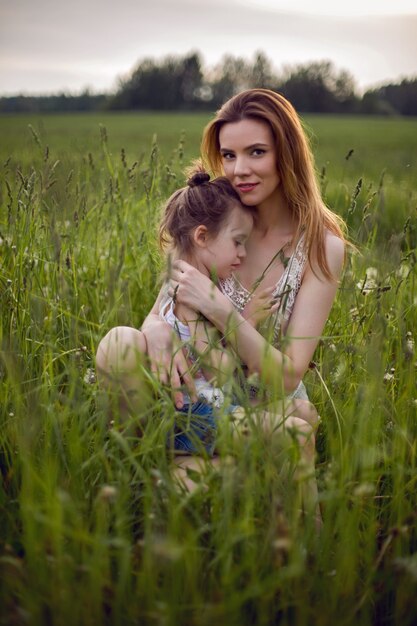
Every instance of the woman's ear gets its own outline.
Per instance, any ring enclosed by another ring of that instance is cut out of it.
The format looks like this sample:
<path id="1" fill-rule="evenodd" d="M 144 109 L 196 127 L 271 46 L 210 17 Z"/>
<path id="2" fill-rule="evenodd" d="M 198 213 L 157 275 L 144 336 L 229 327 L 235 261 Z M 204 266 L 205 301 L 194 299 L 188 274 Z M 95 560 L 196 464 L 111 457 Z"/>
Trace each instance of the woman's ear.
<path id="1" fill-rule="evenodd" d="M 207 227 L 203 225 L 200 225 L 194 230 L 193 235 L 193 240 L 194 244 L 200 247 L 206 247 L 208 240 L 208 232 Z"/>

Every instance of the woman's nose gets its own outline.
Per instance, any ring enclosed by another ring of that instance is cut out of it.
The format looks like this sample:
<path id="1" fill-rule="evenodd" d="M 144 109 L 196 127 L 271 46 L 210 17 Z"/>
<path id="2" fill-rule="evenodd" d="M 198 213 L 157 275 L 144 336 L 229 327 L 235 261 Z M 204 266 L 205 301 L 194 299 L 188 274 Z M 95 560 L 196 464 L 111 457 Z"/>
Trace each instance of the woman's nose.
<path id="1" fill-rule="evenodd" d="M 236 156 L 235 160 L 235 164 L 234 171 L 235 176 L 242 176 L 250 174 L 250 170 L 247 158 L 243 155 L 241 156 Z"/>

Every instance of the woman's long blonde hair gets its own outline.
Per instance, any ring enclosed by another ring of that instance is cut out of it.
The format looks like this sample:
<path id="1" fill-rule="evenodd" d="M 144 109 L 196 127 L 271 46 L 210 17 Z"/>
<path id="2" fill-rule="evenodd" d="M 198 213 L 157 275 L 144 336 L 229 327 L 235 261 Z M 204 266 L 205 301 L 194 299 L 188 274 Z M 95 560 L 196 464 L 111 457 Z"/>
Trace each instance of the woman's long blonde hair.
<path id="1" fill-rule="evenodd" d="M 325 235 L 328 230 L 346 242 L 344 221 L 324 204 L 317 181 L 312 152 L 307 137 L 296 112 L 291 103 L 281 95 L 271 90 L 258 88 L 244 91 L 231 98 L 220 108 L 215 117 L 205 128 L 201 147 L 203 163 L 216 175 L 223 175 L 222 158 L 220 153 L 219 132 L 224 124 L 237 122 L 247 118 L 266 122 L 271 129 L 275 142 L 277 168 L 280 176 L 284 196 L 297 221 L 297 230 L 294 238 L 296 242 L 304 232 L 309 262 L 313 269 L 315 262 L 326 278 L 333 278 L 325 255 Z"/>

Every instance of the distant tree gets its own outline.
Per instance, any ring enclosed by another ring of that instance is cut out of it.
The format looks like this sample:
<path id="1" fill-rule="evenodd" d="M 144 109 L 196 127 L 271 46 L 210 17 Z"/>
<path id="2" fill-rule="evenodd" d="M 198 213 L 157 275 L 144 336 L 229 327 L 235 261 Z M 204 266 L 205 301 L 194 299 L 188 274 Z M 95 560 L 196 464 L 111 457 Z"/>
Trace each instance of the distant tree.
<path id="1" fill-rule="evenodd" d="M 350 112 L 356 107 L 357 101 L 354 78 L 345 70 L 337 72 L 330 60 L 299 65 L 292 67 L 286 67 L 278 89 L 294 104 L 296 109 L 305 112 Z"/>
<path id="2" fill-rule="evenodd" d="M 130 76 L 120 80 L 118 91 L 109 103 L 109 108 L 128 109 L 138 109 L 171 110 L 189 108 L 199 102 L 198 91 L 201 86 L 203 77 L 202 73 L 200 56 L 195 52 L 183 57 L 166 56 L 162 61 L 156 61 L 150 58 L 145 59 L 140 62 Z"/>
<path id="3" fill-rule="evenodd" d="M 235 57 L 231 55 L 225 55 L 221 60 L 209 74 L 209 82 L 212 92 L 212 104 L 217 107 L 234 95 L 246 89 L 256 87 L 269 88 L 273 88 L 277 81 L 270 61 L 262 51 L 256 51 L 253 62 L 247 60 L 242 57 Z"/>
<path id="4" fill-rule="evenodd" d="M 251 70 L 250 83 L 250 87 L 257 87 L 273 89 L 277 82 L 277 78 L 272 67 L 271 62 L 262 51 L 258 51 L 255 53 L 254 62 Z"/>
<path id="5" fill-rule="evenodd" d="M 392 115 L 393 114 L 399 114 L 407 116 L 417 115 L 417 78 L 412 79 L 403 79 L 400 84 L 389 84 L 367 91 L 362 98 L 361 109 L 364 113 Z"/>
<path id="6" fill-rule="evenodd" d="M 0 113 L 46 113 L 60 111 L 66 112 L 79 111 L 94 111 L 104 109 L 108 96 L 101 94 L 90 94 L 87 90 L 80 95 L 70 95 L 63 93 L 57 95 L 45 96 L 25 96 L 21 95 L 17 96 L 0 98 Z"/>
<path id="7" fill-rule="evenodd" d="M 221 106 L 221 104 L 234 95 L 250 86 L 250 77 L 252 69 L 248 61 L 241 57 L 235 57 L 231 55 L 224 55 L 219 63 L 213 69 L 209 75 L 209 82 L 212 92 L 212 104 L 216 107 Z"/>

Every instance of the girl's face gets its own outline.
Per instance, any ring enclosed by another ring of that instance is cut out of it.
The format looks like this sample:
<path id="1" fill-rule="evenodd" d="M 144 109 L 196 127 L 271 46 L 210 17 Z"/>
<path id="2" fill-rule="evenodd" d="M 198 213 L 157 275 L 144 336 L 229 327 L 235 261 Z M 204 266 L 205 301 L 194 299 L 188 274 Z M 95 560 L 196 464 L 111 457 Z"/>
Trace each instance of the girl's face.
<path id="1" fill-rule="evenodd" d="M 224 279 L 230 276 L 241 264 L 246 254 L 245 243 L 250 234 L 253 224 L 253 218 L 251 214 L 238 206 L 234 206 L 230 211 L 228 219 L 221 229 L 217 236 L 213 237 L 209 235 L 204 227 L 198 227 L 195 234 L 195 244 L 194 257 L 197 263 L 198 268 L 209 275 L 215 274 L 219 279 Z"/>
<path id="2" fill-rule="evenodd" d="M 275 145 L 272 131 L 267 123 L 253 119 L 244 119 L 238 122 L 224 124 L 219 131 L 220 152 L 225 175 L 231 182 L 239 194 L 243 203 L 250 206 L 259 206 L 266 201 L 278 199 L 279 195 L 280 176 L 277 169 Z"/>

